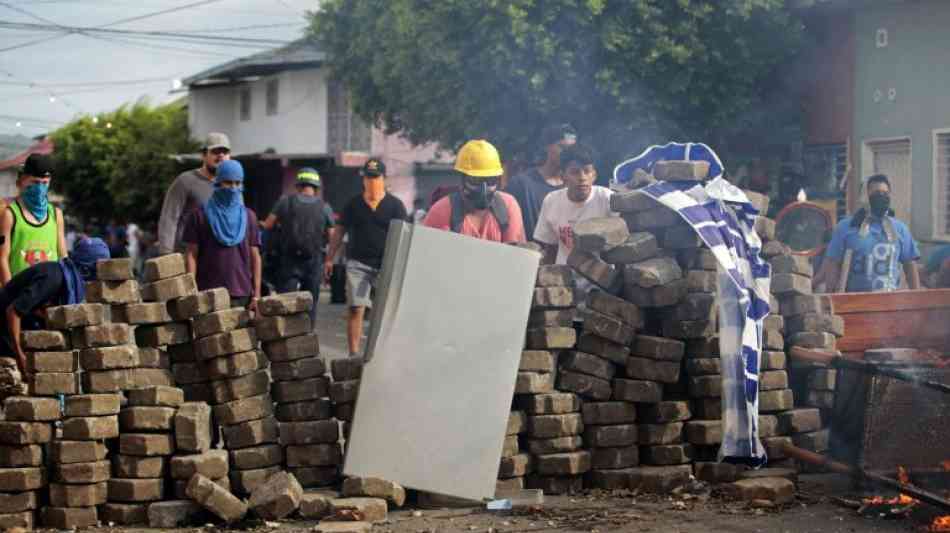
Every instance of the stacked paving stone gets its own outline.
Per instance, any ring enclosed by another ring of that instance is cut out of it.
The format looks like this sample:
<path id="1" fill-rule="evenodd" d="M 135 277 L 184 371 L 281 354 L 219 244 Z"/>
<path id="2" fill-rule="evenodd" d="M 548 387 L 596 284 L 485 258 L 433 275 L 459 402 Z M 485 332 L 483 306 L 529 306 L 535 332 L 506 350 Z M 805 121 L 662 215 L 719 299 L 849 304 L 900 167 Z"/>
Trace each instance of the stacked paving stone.
<path id="1" fill-rule="evenodd" d="M 131 259 L 119 258 L 99 261 L 97 265 L 97 281 L 91 284 L 99 287 L 91 291 L 105 305 L 107 319 L 101 324 L 72 331 L 73 348 L 84 350 L 80 359 L 89 362 L 89 366 L 84 366 L 84 392 L 106 393 L 143 387 L 152 384 L 168 384 L 171 379 L 166 356 L 163 360 L 158 351 L 152 348 L 137 349 L 134 333 L 135 326 L 159 321 L 148 322 L 148 307 L 155 304 L 141 304 L 139 285 L 134 279 Z M 110 361 L 98 365 L 94 362 L 104 355 Z"/>
<path id="2" fill-rule="evenodd" d="M 528 453 L 521 453 L 520 436 L 525 435 L 528 429 L 528 421 L 526 412 L 522 410 L 512 410 L 509 416 L 502 456 L 499 467 L 496 490 L 501 492 L 511 490 L 519 490 L 524 487 L 524 476 L 532 472 L 533 466 L 533 457 Z M 553 359 L 549 369 L 554 370 Z M 525 362 L 523 357 L 522 366 Z"/>
<path id="3" fill-rule="evenodd" d="M 171 363 L 172 372 L 175 380 L 175 385 L 183 390 L 185 401 L 192 402 L 211 402 L 213 396 L 210 382 L 211 376 L 197 355 L 196 341 L 193 339 L 188 342 L 166 346 L 163 351 L 160 347 L 158 352 L 165 351 Z M 171 300 L 166 303 L 157 302 L 168 318 L 166 322 L 172 320 L 181 322 L 188 321 L 207 315 L 231 309 L 230 295 L 224 287 L 199 292 Z"/>
<path id="4" fill-rule="evenodd" d="M 60 418 L 60 405 L 56 398 L 16 396 L 5 398 L 4 405 L 5 420 L 0 421 L 0 523 L 6 529 L 16 528 L 33 529 L 36 513 L 45 500 L 43 492 L 47 485 L 44 464 L 44 446 L 51 441 L 53 432 L 52 423 Z"/>
<path id="5" fill-rule="evenodd" d="M 358 373 L 354 376 L 345 376 L 331 389 L 325 362 L 320 355 L 318 338 L 313 332 L 308 313 L 314 304 L 310 292 L 301 291 L 276 295 L 261 299 L 257 306 L 261 316 L 256 323 L 258 334 L 263 343 L 265 353 L 271 364 L 271 393 L 276 403 L 277 437 L 272 445 L 272 469 L 279 470 L 284 462 L 295 480 L 303 487 L 329 486 L 339 481 L 339 466 L 342 462 L 339 425 L 332 417 L 331 392 L 343 403 L 351 403 L 355 398 Z"/>
<path id="6" fill-rule="evenodd" d="M 786 247 L 770 244 L 762 253 L 768 256 L 773 268 L 772 292 L 780 300 L 781 316 L 783 320 L 786 347 L 798 346 L 832 351 L 836 350 L 836 340 L 844 334 L 844 319 L 834 314 L 830 296 L 811 294 L 813 270 L 808 257 L 792 255 Z M 789 366 L 786 356 L 780 361 L 784 363 L 781 377 L 777 369 L 767 373 L 784 380 L 787 391 L 788 401 L 781 399 L 786 411 L 777 413 L 778 436 L 775 443 L 792 443 L 799 447 L 818 452 L 828 451 L 830 429 L 823 426 L 823 420 L 830 420 L 830 412 L 834 404 L 835 370 L 813 365 L 794 362 Z M 770 458 L 782 459 L 780 450 L 770 449 Z M 792 409 L 788 406 L 793 398 L 800 408 Z M 780 385 L 780 379 L 772 379 L 772 385 Z M 783 466 L 795 466 L 791 461 L 784 461 Z M 797 465 L 802 468 L 811 468 L 806 465 Z M 790 366 L 791 376 L 786 369 Z"/>
<path id="7" fill-rule="evenodd" d="M 171 254 L 146 260 L 143 269 L 143 283 L 141 290 L 143 304 L 126 310 L 125 320 L 137 323 L 135 334 L 137 343 L 150 365 L 156 365 L 155 360 L 159 361 L 159 368 L 137 368 L 130 371 L 130 389 L 143 388 L 154 386 L 175 386 L 179 373 L 185 378 L 189 377 L 187 372 L 173 366 L 171 372 L 160 366 L 163 359 L 175 349 L 180 353 L 191 348 L 192 332 L 188 317 L 179 318 L 170 315 L 171 302 L 193 295 L 197 292 L 194 275 L 185 273 L 184 257 L 180 254 Z"/>
<path id="8" fill-rule="evenodd" d="M 111 471 L 106 441 L 120 436 L 118 417 L 122 395 L 116 394 L 84 394 L 65 397 L 62 437 L 54 440 L 50 447 L 50 469 L 49 506 L 43 510 L 43 522 L 45 526 L 58 529 L 70 529 L 96 525 L 100 518 L 97 507 L 106 503 L 110 490 L 109 483 Z"/>
<path id="9" fill-rule="evenodd" d="M 119 413 L 119 427 L 120 431 L 118 453 L 112 457 L 112 477 L 108 483 L 108 503 L 100 508 L 101 521 L 123 525 L 148 524 L 148 507 L 153 502 L 163 500 L 166 494 L 166 480 L 169 458 L 175 451 L 174 424 L 177 408 L 182 396 L 180 389 L 164 386 L 129 390 L 126 404 Z"/>
<path id="10" fill-rule="evenodd" d="M 364 363 L 363 359 L 358 357 L 337 358 L 330 361 L 330 374 L 332 379 L 329 391 L 333 417 L 337 420 L 341 429 L 341 435 L 344 441 L 344 452 L 349 438 L 349 434 L 355 410 L 355 402 L 358 391 Z"/>
<path id="11" fill-rule="evenodd" d="M 507 477 L 498 486 L 505 489 L 535 488 L 551 494 L 574 492 L 583 489 L 583 476 L 590 468 L 590 453 L 582 449 L 583 427 L 580 396 L 572 390 L 556 391 L 555 384 L 558 380 L 558 359 L 562 351 L 574 348 L 577 339 L 572 320 L 576 312 L 576 285 L 572 268 L 566 265 L 546 265 L 539 268 L 526 337 L 526 349 L 523 353 L 516 382 L 514 404 L 517 411 L 524 411 L 527 427 L 524 443 L 527 449 L 522 449 L 517 435 L 506 437 L 499 471 Z M 580 390 L 585 375 L 566 371 L 566 378 L 561 379 L 562 386 Z"/>
<path id="12" fill-rule="evenodd" d="M 267 359 L 257 348 L 258 342 L 249 311 L 242 308 L 227 308 L 220 310 L 196 315 L 193 320 L 195 362 L 193 363 L 196 377 L 191 385 L 203 377 L 207 384 L 207 402 L 211 404 L 215 424 L 223 426 L 224 444 L 234 462 L 226 469 L 204 477 L 219 480 L 225 474 L 229 477 L 231 490 L 238 494 L 249 495 L 256 486 L 278 471 L 268 447 L 259 448 L 276 440 L 276 424 L 273 420 Z M 201 443 L 192 451 L 201 451 L 206 447 Z M 194 295 L 193 300 L 199 300 L 201 295 Z"/>

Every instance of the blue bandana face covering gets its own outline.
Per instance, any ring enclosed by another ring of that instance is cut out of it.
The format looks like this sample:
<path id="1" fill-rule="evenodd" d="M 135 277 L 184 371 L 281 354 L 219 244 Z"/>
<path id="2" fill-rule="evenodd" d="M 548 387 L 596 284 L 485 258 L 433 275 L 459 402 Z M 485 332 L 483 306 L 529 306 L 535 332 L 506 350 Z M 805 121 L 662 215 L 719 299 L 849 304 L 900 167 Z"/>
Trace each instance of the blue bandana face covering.
<path id="1" fill-rule="evenodd" d="M 22 200 L 26 205 L 32 215 L 39 221 L 45 220 L 48 210 L 48 197 L 49 183 L 33 183 L 24 189 L 21 195 Z"/>
<path id="2" fill-rule="evenodd" d="M 217 187 L 204 207 L 205 213 L 215 238 L 223 246 L 235 246 L 245 239 L 247 224 L 247 217 L 243 202 L 243 187 L 233 188 Z"/>

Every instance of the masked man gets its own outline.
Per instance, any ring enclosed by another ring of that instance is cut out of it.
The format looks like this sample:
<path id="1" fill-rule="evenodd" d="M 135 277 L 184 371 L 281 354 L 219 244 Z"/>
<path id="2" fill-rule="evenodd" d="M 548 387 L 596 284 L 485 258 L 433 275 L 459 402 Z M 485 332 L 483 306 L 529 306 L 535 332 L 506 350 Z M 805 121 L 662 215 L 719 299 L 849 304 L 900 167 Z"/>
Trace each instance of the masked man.
<path id="1" fill-rule="evenodd" d="M 868 178 L 866 186 L 868 207 L 861 208 L 851 217 L 844 218 L 835 228 L 825 259 L 827 291 L 864 292 L 892 291 L 900 288 L 901 270 L 906 277 L 907 286 L 912 289 L 920 288 L 920 282 L 916 261 L 920 256 L 918 248 L 906 224 L 894 218 L 890 206 L 890 181 L 885 175 L 875 175 Z"/>
<path id="2" fill-rule="evenodd" d="M 47 261 L 56 261 L 67 256 L 65 229 L 62 211 L 48 203 L 48 193 L 54 164 L 49 156 L 32 153 L 27 159 L 17 180 L 18 196 L 7 207 L 0 218 L 0 283 L 6 284 L 14 276 L 33 265 Z"/>
<path id="3" fill-rule="evenodd" d="M 159 247 L 162 254 L 186 251 L 182 241 L 182 234 L 188 215 L 205 204 L 214 190 L 213 182 L 218 167 L 222 162 L 230 159 L 230 141 L 224 133 L 213 132 L 208 134 L 201 151 L 201 167 L 183 172 L 173 181 L 164 198 L 158 226 Z"/>
<path id="4" fill-rule="evenodd" d="M 524 226 L 520 206 L 513 196 L 498 189 L 503 170 L 497 149 L 485 140 L 468 141 L 459 151 L 453 168 L 460 173 L 462 185 L 461 192 L 454 192 L 440 199 L 432 206 L 423 223 L 425 226 L 450 231 L 485 240 L 507 243 L 525 242 Z"/>
<path id="5" fill-rule="evenodd" d="M 244 206 L 243 197 L 244 170 L 237 160 L 226 160 L 219 165 L 215 176 L 214 191 L 203 207 L 192 212 L 186 221 L 182 237 L 186 247 L 186 263 L 188 272 L 195 274 L 198 288 L 202 290 L 224 287 L 230 293 L 232 305 L 256 311 L 256 303 L 261 293 L 262 265 L 260 251 L 260 237 L 257 217 L 252 210 Z"/>
<path id="6" fill-rule="evenodd" d="M 96 279 L 96 262 L 109 258 L 109 248 L 105 242 L 97 238 L 84 238 L 77 241 L 71 254 L 62 260 L 41 262 L 27 268 L 16 275 L 0 289 L 0 307 L 4 311 L 5 319 L 0 326 L 0 346 L 8 353 L 15 354 L 20 372 L 29 380 L 29 370 L 20 339 L 22 330 L 43 329 L 46 316 L 46 307 L 77 304 L 85 300 L 85 282 Z"/>
<path id="7" fill-rule="evenodd" d="M 333 269 L 333 260 L 340 250 L 344 236 L 348 236 L 347 260 L 345 265 L 346 273 L 346 288 L 349 311 L 347 329 L 349 356 L 359 357 L 365 309 L 372 306 L 372 291 L 376 284 L 384 255 L 389 226 L 392 220 L 408 220 L 408 214 L 404 204 L 400 200 L 386 192 L 385 184 L 386 166 L 379 158 L 369 158 L 360 171 L 363 181 L 363 193 L 354 197 L 346 204 L 338 224 L 333 227 L 326 257 L 324 261 L 324 275 L 326 280 L 330 279 Z"/>

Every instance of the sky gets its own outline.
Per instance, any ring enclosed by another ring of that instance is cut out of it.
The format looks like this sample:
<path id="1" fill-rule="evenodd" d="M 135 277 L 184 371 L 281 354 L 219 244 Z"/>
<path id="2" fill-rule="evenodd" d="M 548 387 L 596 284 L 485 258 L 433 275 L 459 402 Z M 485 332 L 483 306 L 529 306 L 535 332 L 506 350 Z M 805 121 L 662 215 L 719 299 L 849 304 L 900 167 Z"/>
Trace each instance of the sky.
<path id="1" fill-rule="evenodd" d="M 204 43 L 183 42 L 176 37 L 148 38 L 125 34 L 81 34 L 61 27 L 106 27 L 117 30 L 153 31 L 286 42 L 299 38 L 306 26 L 305 12 L 317 8 L 320 0 L 0 0 L 0 133 L 34 136 L 50 131 L 78 116 L 108 111 L 146 96 L 153 103 L 163 103 L 182 96 L 184 92 L 172 92 L 173 82 L 229 60 L 280 46 L 279 42 L 243 43 L 226 42 Z M 9 23 L 39 24 L 45 28 L 10 28 Z M 116 22 L 162 11 L 170 12 L 121 23 Z"/>

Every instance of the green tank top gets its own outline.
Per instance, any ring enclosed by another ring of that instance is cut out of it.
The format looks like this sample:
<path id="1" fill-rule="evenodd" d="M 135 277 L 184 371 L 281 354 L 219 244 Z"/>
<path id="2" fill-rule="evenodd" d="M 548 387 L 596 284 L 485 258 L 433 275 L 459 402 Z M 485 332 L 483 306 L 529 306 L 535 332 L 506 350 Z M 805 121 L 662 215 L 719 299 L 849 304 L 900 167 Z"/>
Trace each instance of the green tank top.
<path id="1" fill-rule="evenodd" d="M 27 221 L 18 202 L 14 201 L 9 206 L 14 218 L 14 225 L 11 231 L 9 263 L 12 277 L 35 264 L 46 261 L 56 261 L 60 259 L 58 255 L 58 232 L 55 209 L 51 204 L 48 208 L 48 213 L 46 219 L 42 224 L 36 225 Z"/>

